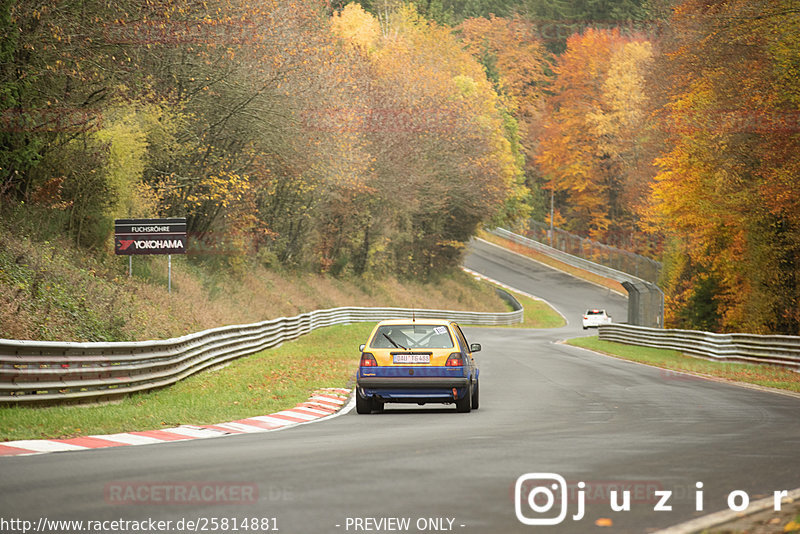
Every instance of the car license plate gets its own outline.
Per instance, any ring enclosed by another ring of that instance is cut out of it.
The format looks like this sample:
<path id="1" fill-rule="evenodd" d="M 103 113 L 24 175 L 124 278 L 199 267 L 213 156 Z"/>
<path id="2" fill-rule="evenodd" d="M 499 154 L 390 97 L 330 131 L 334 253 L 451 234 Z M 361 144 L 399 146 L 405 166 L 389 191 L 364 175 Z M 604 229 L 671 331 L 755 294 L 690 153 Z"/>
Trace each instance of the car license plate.
<path id="1" fill-rule="evenodd" d="M 409 354 L 393 354 L 393 364 L 430 364 L 430 354 L 415 354 L 411 353 Z"/>

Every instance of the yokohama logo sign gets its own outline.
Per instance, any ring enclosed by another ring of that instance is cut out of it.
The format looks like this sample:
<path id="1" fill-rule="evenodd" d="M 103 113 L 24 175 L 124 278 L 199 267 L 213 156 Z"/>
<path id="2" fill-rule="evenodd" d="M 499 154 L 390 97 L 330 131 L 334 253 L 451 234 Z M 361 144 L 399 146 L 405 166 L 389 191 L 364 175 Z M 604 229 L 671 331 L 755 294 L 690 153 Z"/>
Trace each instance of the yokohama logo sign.
<path id="1" fill-rule="evenodd" d="M 187 241 L 186 232 L 186 218 L 174 218 L 172 219 L 119 219 L 115 221 L 115 255 L 168 254 L 185 254 Z"/>
<path id="2" fill-rule="evenodd" d="M 138 239 L 120 239 L 117 243 L 118 246 L 117 251 L 121 254 L 126 252 L 131 253 L 135 253 L 131 251 L 151 250 L 155 253 L 161 253 L 157 251 L 169 250 L 173 253 L 181 253 L 185 251 L 185 244 L 184 239 L 144 240 Z"/>

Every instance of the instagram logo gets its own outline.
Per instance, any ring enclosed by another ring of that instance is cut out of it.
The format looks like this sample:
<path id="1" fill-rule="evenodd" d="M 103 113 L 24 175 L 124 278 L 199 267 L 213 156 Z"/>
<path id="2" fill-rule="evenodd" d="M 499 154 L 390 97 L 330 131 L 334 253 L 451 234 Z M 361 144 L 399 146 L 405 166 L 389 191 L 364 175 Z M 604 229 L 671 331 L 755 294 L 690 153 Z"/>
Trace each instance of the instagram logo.
<path id="1" fill-rule="evenodd" d="M 514 494 L 516 518 L 522 523 L 528 525 L 555 525 L 561 523 L 567 515 L 567 483 L 562 476 L 552 473 L 527 473 L 519 477 L 516 481 Z M 558 501 L 557 515 L 552 512 Z M 531 517 L 530 511 L 535 512 L 536 516 Z"/>
<path id="2" fill-rule="evenodd" d="M 630 512 L 632 502 L 653 503 L 653 512 L 670 512 L 674 509 L 672 503 L 673 491 L 666 489 L 657 481 L 643 481 L 639 480 L 623 481 L 595 481 L 588 485 L 583 481 L 568 485 L 567 481 L 560 475 L 553 473 L 527 473 L 517 478 L 514 488 L 515 511 L 517 519 L 525 525 L 558 525 L 566 518 L 568 505 L 568 495 L 577 505 L 577 512 L 570 518 L 574 521 L 579 521 L 584 518 L 588 493 L 588 502 L 601 502 L 608 501 L 610 512 Z M 738 513 L 747 510 L 750 504 L 750 497 L 746 491 L 734 490 L 727 495 L 728 509 Z M 695 484 L 695 511 L 699 512 L 704 510 L 704 483 L 698 480 Z M 789 490 L 773 491 L 774 511 L 780 511 L 783 500 L 789 497 Z"/>

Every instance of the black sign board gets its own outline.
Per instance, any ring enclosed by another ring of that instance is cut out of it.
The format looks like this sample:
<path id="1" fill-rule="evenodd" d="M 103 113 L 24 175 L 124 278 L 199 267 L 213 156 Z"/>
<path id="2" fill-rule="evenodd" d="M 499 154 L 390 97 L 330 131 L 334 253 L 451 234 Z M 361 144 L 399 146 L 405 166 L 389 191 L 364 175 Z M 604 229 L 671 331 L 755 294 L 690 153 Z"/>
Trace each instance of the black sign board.
<path id="1" fill-rule="evenodd" d="M 170 218 L 166 219 L 115 219 L 115 255 L 171 254 L 185 254 L 187 246 L 187 227 L 185 218 Z"/>

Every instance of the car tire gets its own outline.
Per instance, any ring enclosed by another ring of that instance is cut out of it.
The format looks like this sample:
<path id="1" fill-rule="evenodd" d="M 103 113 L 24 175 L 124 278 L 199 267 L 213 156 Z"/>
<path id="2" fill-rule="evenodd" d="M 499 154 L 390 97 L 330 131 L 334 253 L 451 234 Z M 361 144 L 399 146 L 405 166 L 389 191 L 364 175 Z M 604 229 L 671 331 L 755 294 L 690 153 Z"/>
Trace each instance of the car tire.
<path id="1" fill-rule="evenodd" d="M 356 412 L 359 414 L 371 414 L 374 404 L 372 399 L 364 398 L 356 392 Z"/>
<path id="2" fill-rule="evenodd" d="M 479 382 L 480 381 L 476 380 L 474 386 L 471 398 L 471 408 L 476 411 L 479 407 Z"/>
<path id="3" fill-rule="evenodd" d="M 374 412 L 381 413 L 385 412 L 384 411 L 385 403 L 381 401 L 376 398 L 373 398 L 372 401 L 373 405 L 372 407 Z"/>
<path id="4" fill-rule="evenodd" d="M 456 400 L 456 407 L 458 413 L 468 413 L 471 411 L 472 393 L 473 389 L 470 381 L 466 394 L 462 397 Z"/>

